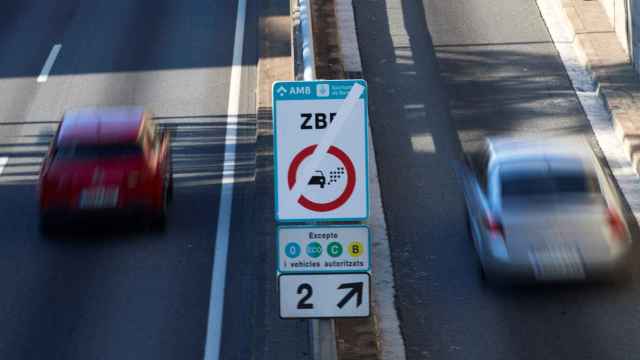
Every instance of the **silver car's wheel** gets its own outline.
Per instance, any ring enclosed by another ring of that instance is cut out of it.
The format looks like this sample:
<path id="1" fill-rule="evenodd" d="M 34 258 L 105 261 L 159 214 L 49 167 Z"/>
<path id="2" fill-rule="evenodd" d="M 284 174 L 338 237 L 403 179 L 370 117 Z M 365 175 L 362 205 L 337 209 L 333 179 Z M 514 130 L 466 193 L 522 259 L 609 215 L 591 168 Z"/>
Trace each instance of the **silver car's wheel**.
<path id="1" fill-rule="evenodd" d="M 476 252 L 478 263 L 477 262 L 478 272 L 479 276 L 482 281 L 486 281 L 487 279 L 480 255 L 478 252 L 476 235 L 474 230 L 474 226 L 471 220 L 471 216 L 470 212 L 467 212 L 467 224 L 470 236 L 473 243 L 474 249 Z"/>
<path id="2" fill-rule="evenodd" d="M 481 262 L 478 262 L 478 269 L 479 275 L 482 281 L 487 281 L 487 277 L 483 266 Z"/>

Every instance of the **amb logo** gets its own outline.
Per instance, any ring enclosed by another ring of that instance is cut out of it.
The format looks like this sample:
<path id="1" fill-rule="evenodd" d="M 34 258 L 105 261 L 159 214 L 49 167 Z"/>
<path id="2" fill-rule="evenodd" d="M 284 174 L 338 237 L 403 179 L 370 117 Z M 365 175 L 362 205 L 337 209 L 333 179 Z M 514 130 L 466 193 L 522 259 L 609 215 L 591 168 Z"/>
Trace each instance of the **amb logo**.
<path id="1" fill-rule="evenodd" d="M 307 86 L 303 86 L 305 87 L 293 87 L 289 88 L 289 94 L 292 95 L 311 95 L 311 88 Z"/>

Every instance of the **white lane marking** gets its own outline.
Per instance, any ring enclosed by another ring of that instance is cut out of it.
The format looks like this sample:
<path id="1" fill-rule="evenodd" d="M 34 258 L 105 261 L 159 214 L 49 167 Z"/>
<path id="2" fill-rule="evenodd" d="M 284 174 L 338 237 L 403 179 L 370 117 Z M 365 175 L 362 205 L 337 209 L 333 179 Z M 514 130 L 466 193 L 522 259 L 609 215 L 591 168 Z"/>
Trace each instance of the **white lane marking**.
<path id="1" fill-rule="evenodd" d="M 8 157 L 0 157 L 0 175 L 2 175 L 4 168 L 6 165 L 8 161 Z"/>
<path id="2" fill-rule="evenodd" d="M 37 83 L 42 83 L 47 81 L 49 74 L 62 47 L 62 44 L 55 44 L 52 48 L 47 59 L 46 60 L 40 74 L 37 79 Z"/>
<path id="3" fill-rule="evenodd" d="M 234 169 L 236 157 L 236 139 L 239 111 L 240 87 L 241 81 L 244 33 L 246 9 L 246 0 L 238 0 L 232 63 L 230 82 L 225 141 L 225 151 L 223 167 L 224 171 L 219 207 L 211 287 L 204 360 L 218 360 L 220 356 L 220 349 L 222 333 L 225 287 L 227 264 L 228 245 L 229 241 L 234 179 Z"/>

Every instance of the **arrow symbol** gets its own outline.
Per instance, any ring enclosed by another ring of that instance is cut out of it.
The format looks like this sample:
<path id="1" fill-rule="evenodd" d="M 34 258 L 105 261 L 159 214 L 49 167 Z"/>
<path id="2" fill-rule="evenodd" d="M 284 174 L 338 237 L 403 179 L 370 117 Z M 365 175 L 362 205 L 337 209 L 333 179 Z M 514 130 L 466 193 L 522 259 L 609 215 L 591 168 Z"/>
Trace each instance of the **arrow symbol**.
<path id="1" fill-rule="evenodd" d="M 356 307 L 358 307 L 362 304 L 363 290 L 363 282 L 357 282 L 353 283 L 349 283 L 341 284 L 337 289 L 351 289 L 337 305 L 339 308 L 343 308 L 347 302 L 357 294 L 357 303 Z"/>
<path id="2" fill-rule="evenodd" d="M 276 91 L 281 97 L 285 92 L 286 94 L 286 88 L 285 88 L 282 86 L 280 86 Z"/>

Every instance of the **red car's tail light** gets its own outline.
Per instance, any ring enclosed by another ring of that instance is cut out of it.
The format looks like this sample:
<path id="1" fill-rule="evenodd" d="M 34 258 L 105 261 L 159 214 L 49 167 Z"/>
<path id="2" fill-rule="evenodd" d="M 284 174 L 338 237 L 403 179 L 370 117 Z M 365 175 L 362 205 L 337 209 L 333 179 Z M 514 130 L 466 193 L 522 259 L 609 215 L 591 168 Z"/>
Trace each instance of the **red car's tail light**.
<path id="1" fill-rule="evenodd" d="M 65 189 L 68 183 L 68 175 L 64 174 L 57 179 L 57 187 L 58 191 Z"/>
<path id="2" fill-rule="evenodd" d="M 40 182 L 40 190 L 43 191 L 51 191 L 57 189 L 58 185 L 58 183 L 56 179 L 49 175 L 49 174 L 46 173 L 42 175 Z"/>
<path id="3" fill-rule="evenodd" d="M 40 201 L 40 205 L 44 208 L 48 207 L 51 202 L 55 202 L 60 198 L 60 194 L 65 190 L 64 184 L 61 180 L 65 177 L 59 178 L 50 174 L 45 173 L 42 177 L 40 182 L 39 191 Z"/>
<path id="4" fill-rule="evenodd" d="M 139 184 L 140 180 L 140 172 L 136 171 L 131 171 L 133 172 L 130 172 L 127 178 L 127 185 L 129 189 L 134 188 Z"/>

